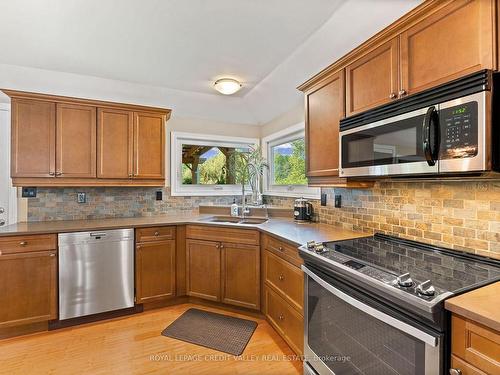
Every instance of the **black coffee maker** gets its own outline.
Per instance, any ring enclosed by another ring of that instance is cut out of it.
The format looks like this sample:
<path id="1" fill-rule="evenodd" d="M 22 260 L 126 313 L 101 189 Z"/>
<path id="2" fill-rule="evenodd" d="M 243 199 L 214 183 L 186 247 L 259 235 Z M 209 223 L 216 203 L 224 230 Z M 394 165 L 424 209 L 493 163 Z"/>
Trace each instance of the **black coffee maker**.
<path id="1" fill-rule="evenodd" d="M 294 219 L 298 222 L 307 222 L 312 220 L 313 214 L 313 207 L 311 203 L 307 200 L 303 198 L 300 198 L 295 200 L 294 207 Z"/>

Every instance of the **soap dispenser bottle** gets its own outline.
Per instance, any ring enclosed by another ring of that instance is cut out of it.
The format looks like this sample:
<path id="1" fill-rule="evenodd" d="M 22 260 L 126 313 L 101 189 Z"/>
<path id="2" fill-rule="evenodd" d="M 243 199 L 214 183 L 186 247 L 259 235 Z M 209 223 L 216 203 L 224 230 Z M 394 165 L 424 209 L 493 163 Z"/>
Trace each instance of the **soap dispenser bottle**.
<path id="1" fill-rule="evenodd" d="M 236 204 L 236 200 L 234 197 L 233 202 L 233 204 L 231 206 L 231 216 L 236 217 L 238 216 L 238 205 Z"/>

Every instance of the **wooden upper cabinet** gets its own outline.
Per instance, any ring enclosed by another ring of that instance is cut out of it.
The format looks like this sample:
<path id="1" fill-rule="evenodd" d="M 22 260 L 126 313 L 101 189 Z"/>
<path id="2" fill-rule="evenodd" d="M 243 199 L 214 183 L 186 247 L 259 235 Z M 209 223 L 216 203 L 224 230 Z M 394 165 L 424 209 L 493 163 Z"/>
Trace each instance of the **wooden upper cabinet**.
<path id="1" fill-rule="evenodd" d="M 346 67 L 346 117 L 376 106 L 384 104 L 397 98 L 399 87 L 399 38 L 395 38 L 380 46 L 374 50 L 364 55 Z"/>
<path id="2" fill-rule="evenodd" d="M 137 112 L 134 115 L 134 129 L 133 133 L 134 155 L 134 159 L 133 178 L 164 179 L 165 174 L 164 147 L 164 138 L 165 116 L 157 113 Z"/>
<path id="3" fill-rule="evenodd" d="M 97 178 L 128 178 L 132 177 L 133 161 L 133 112 L 124 110 L 109 108 L 98 108 L 98 115 L 97 148 Z"/>
<path id="4" fill-rule="evenodd" d="M 445 6 L 436 10 L 421 21 L 401 34 L 401 51 L 402 87 L 409 95 L 483 69 L 495 69 L 496 20 L 494 0 L 457 0 L 450 2 Z"/>
<path id="5" fill-rule="evenodd" d="M 344 72 L 340 71 L 330 75 L 309 89 L 305 92 L 306 122 L 306 142 L 307 152 L 306 163 L 307 175 L 309 178 L 314 177 L 331 176 L 336 177 L 339 173 L 339 120 L 344 117 Z"/>
<path id="6" fill-rule="evenodd" d="M 11 98 L 12 107 L 11 126 L 11 178 L 14 186 L 163 186 L 165 177 L 165 124 L 170 115 L 170 110 L 159 108 L 107 102 L 1 89 Z"/>
<path id="7" fill-rule="evenodd" d="M 55 129 L 56 107 L 55 103 L 28 99 L 24 99 L 12 98 L 11 105 L 12 114 L 11 157 L 11 175 L 13 178 L 18 177 L 53 177 L 55 174 Z"/>
<path id="8" fill-rule="evenodd" d="M 57 103 L 56 125 L 56 176 L 83 178 L 96 178 L 96 107 L 61 103 Z"/>

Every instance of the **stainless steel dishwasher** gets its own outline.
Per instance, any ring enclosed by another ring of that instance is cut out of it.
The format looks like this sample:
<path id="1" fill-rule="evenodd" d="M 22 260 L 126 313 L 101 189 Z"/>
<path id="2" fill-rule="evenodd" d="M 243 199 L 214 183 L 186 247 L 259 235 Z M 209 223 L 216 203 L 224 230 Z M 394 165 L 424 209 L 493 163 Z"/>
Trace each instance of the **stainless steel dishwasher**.
<path id="1" fill-rule="evenodd" d="M 81 232 L 60 234 L 58 238 L 59 250 L 59 319 L 61 320 L 132 307 L 134 306 L 134 229 L 120 229 L 107 231 L 91 232 Z"/>

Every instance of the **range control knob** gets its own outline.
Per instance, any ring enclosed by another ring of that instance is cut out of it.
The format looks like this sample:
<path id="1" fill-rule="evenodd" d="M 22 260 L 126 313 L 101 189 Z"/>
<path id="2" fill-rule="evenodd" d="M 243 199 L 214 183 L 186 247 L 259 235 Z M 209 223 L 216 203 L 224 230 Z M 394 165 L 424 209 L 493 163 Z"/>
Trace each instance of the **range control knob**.
<path id="1" fill-rule="evenodd" d="M 316 243 L 314 249 L 316 253 L 321 254 L 325 252 L 327 250 L 323 247 L 325 246 L 321 243 Z"/>
<path id="2" fill-rule="evenodd" d="M 433 296 L 435 293 L 435 289 L 432 285 L 430 279 L 419 284 L 416 288 L 417 292 L 422 295 L 425 296 Z"/>
<path id="3" fill-rule="evenodd" d="M 399 286 L 404 287 L 410 287 L 413 285 L 413 281 L 411 278 L 409 273 L 405 273 L 397 277 L 397 282 Z"/>
<path id="4" fill-rule="evenodd" d="M 314 250 L 316 243 L 316 241 L 312 240 L 313 241 L 308 241 L 306 245 L 308 250 Z"/>

